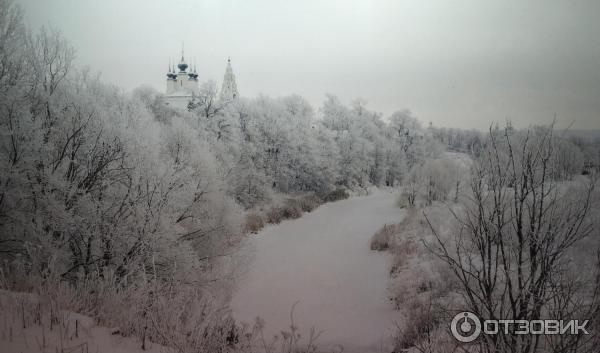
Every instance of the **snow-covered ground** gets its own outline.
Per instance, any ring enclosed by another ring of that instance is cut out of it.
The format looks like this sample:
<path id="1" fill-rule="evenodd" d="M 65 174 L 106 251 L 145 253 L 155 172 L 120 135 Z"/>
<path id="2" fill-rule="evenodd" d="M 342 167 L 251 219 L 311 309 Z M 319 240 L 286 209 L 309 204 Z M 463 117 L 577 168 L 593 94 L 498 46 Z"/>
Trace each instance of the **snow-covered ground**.
<path id="1" fill-rule="evenodd" d="M 171 353 L 175 350 L 147 341 L 144 351 L 140 338 L 131 337 L 122 337 L 116 330 L 96 325 L 95 320 L 87 316 L 68 311 L 55 312 L 55 323 L 51 324 L 50 319 L 51 307 L 49 303 L 41 301 L 33 294 L 9 292 L 0 290 L 0 353 L 52 353 L 56 352 L 77 353 Z"/>
<path id="2" fill-rule="evenodd" d="M 258 315 L 266 321 L 265 333 L 270 337 L 282 330 L 289 330 L 291 305 L 296 301 L 300 301 L 294 312 L 294 320 L 304 337 L 312 326 L 324 331 L 318 342 L 319 350 L 332 351 L 333 345 L 342 344 L 345 352 L 380 352 L 384 348 L 389 348 L 391 336 L 394 332 L 394 322 L 399 319 L 387 296 L 390 257 L 386 253 L 371 251 L 369 247 L 369 239 L 383 224 L 399 222 L 405 213 L 394 205 L 396 194 L 389 191 L 376 191 L 369 196 L 353 198 L 338 202 L 326 204 L 297 220 L 285 221 L 279 225 L 269 226 L 247 241 L 255 256 L 246 273 L 241 279 L 231 305 L 235 319 L 251 323 Z"/>

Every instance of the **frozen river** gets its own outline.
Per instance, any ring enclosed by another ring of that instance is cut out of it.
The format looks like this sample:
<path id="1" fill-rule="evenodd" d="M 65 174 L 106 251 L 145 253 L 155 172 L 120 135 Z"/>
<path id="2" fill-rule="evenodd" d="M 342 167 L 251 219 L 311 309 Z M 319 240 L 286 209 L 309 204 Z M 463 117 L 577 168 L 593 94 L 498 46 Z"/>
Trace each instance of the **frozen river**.
<path id="1" fill-rule="evenodd" d="M 376 191 L 369 196 L 352 198 L 347 200 L 326 204 L 296 220 L 285 221 L 278 225 L 267 226 L 264 230 L 248 239 L 248 247 L 254 256 L 240 282 L 232 302 L 232 308 L 235 319 L 251 323 L 258 315 L 266 321 L 265 333 L 270 337 L 284 329 L 289 330 L 290 308 L 295 301 L 300 301 L 294 312 L 295 321 L 303 336 L 307 336 L 311 326 L 324 331 L 318 342 L 319 350 L 331 352 L 336 344 L 342 345 L 345 352 L 389 352 L 391 336 L 394 332 L 394 323 L 398 318 L 387 298 L 390 258 L 388 254 L 369 250 L 369 241 L 373 233 L 386 223 L 400 222 L 404 212 L 394 205 L 395 195 L 387 191 Z"/>

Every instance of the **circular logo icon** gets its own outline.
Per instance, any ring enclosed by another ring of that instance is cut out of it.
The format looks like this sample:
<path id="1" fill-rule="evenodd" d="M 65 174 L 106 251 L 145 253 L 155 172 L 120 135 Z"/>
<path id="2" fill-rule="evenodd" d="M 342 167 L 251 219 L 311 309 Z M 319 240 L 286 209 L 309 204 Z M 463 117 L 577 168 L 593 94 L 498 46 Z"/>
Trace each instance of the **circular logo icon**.
<path id="1" fill-rule="evenodd" d="M 474 341 L 481 333 L 481 322 L 475 314 L 471 312 L 461 312 L 456 315 L 453 319 L 451 323 L 451 331 L 453 335 L 458 341 L 466 343 Z"/>

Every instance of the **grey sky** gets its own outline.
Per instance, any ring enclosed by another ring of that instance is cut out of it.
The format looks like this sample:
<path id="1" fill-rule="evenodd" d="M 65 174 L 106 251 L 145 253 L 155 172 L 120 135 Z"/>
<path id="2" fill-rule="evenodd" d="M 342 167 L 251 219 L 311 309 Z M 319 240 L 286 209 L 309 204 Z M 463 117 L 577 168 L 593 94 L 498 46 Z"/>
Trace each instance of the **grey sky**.
<path id="1" fill-rule="evenodd" d="M 327 93 L 334 93 L 347 103 L 358 97 L 366 99 L 370 108 L 388 115 L 395 110 L 409 108 L 423 121 L 443 126 L 486 128 L 493 121 L 511 119 L 518 126 L 549 122 L 556 113 L 561 126 L 574 122 L 574 128 L 600 128 L 600 0 L 534 0 L 427 0 L 333 0 L 286 1 L 282 0 L 134 0 L 21 0 L 28 21 L 32 26 L 49 25 L 59 28 L 77 49 L 77 61 L 101 72 L 104 79 L 128 89 L 147 83 L 164 92 L 168 59 L 177 59 L 184 41 L 186 58 L 195 60 L 201 80 L 212 79 L 221 82 L 227 59 L 230 55 L 242 96 L 254 96 L 260 93 L 276 96 L 298 93 L 318 107 Z"/>

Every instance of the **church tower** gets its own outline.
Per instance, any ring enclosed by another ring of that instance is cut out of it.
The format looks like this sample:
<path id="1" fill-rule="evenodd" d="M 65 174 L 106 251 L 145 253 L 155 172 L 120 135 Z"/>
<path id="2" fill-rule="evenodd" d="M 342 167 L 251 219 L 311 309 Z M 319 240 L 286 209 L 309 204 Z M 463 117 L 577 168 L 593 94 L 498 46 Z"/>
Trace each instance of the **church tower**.
<path id="1" fill-rule="evenodd" d="M 226 69 L 220 93 L 220 97 L 219 97 L 221 101 L 230 101 L 234 100 L 239 96 L 238 91 L 234 73 L 233 72 L 230 58 L 228 58 Z"/>
<path id="2" fill-rule="evenodd" d="M 177 67 L 178 71 L 170 64 L 167 74 L 166 91 L 166 98 L 167 104 L 177 108 L 187 109 L 188 103 L 199 93 L 198 76 L 197 71 L 187 64 L 184 57 L 184 52 L 182 47 L 181 59 Z"/>
<path id="3" fill-rule="evenodd" d="M 174 71 L 173 67 L 170 62 L 167 74 L 167 82 L 166 95 L 170 95 L 174 93 L 176 89 L 176 78 L 177 76 Z"/>

